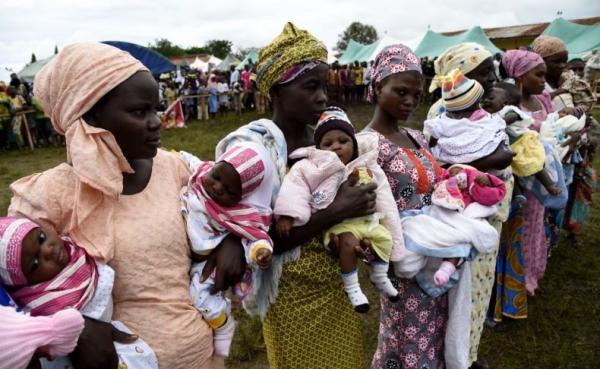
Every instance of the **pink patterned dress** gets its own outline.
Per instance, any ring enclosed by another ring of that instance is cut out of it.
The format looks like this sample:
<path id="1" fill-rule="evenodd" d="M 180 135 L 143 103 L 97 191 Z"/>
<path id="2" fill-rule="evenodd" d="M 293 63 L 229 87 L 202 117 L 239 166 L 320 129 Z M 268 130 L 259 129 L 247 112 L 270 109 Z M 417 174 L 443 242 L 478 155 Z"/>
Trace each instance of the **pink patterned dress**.
<path id="1" fill-rule="evenodd" d="M 438 298 L 433 298 L 424 293 L 413 279 L 401 279 L 394 276 L 390 279 L 399 292 L 400 298 L 396 303 L 391 302 L 385 297 L 381 297 L 381 311 L 378 346 L 371 365 L 371 369 L 445 369 L 444 356 L 444 340 L 448 314 L 448 302 L 446 293 Z M 401 148 L 377 132 L 379 139 L 379 152 L 378 163 L 386 174 L 399 211 L 420 208 L 431 203 L 431 195 L 434 183 L 441 177 L 442 170 L 427 149 L 428 145 L 422 133 L 414 130 L 406 129 L 408 134 L 419 149 L 411 149 Z"/>

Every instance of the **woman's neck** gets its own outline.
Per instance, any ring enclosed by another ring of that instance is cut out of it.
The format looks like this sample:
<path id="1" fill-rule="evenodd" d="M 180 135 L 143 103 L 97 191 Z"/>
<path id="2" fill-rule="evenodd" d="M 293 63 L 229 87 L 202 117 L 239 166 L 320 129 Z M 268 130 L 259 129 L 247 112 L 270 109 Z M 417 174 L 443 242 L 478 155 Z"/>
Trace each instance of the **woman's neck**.
<path id="1" fill-rule="evenodd" d="M 147 159 L 139 159 L 128 161 L 135 173 L 123 173 L 123 188 L 122 195 L 131 195 L 139 193 L 145 189 L 149 182 L 152 174 L 153 158 Z"/>
<path id="2" fill-rule="evenodd" d="M 535 96 L 525 91 L 522 91 L 522 93 L 521 106 L 525 108 L 527 110 L 531 112 L 534 112 L 542 109 L 541 105 L 539 103 L 534 97 Z"/>
<path id="3" fill-rule="evenodd" d="M 375 111 L 373 117 L 367 126 L 367 127 L 379 132 L 385 136 L 391 134 L 396 133 L 400 131 L 398 120 L 386 112 L 378 106 L 376 106 Z"/>
<path id="4" fill-rule="evenodd" d="M 280 128 L 285 138 L 288 152 L 289 154 L 298 148 L 308 146 L 313 144 L 312 140 L 306 125 L 296 122 L 291 122 L 293 120 L 283 117 L 275 112 L 274 111 L 272 119 L 275 124 Z"/>
<path id="5" fill-rule="evenodd" d="M 546 77 L 546 82 L 554 89 L 560 88 L 559 87 L 559 79 L 560 77 L 555 78 L 557 79 L 547 76 Z"/>

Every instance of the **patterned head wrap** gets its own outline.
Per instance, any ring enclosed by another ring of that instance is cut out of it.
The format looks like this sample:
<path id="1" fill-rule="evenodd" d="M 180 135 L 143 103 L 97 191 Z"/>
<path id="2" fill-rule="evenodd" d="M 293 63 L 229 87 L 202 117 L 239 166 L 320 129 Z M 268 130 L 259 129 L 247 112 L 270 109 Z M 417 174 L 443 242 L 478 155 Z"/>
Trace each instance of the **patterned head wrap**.
<path id="1" fill-rule="evenodd" d="M 568 52 L 565 43 L 561 39 L 551 36 L 541 35 L 533 41 L 531 46 L 532 50 L 544 58 L 562 52 Z"/>
<path id="2" fill-rule="evenodd" d="M 453 69 L 458 69 L 464 74 L 471 72 L 485 60 L 493 56 L 485 47 L 477 43 L 471 42 L 466 42 L 452 46 L 445 50 L 436 60 L 434 64 L 436 75 L 448 75 Z M 441 85 L 432 82 L 428 91 L 432 92 L 441 87 Z"/>
<path id="3" fill-rule="evenodd" d="M 328 107 L 321 115 L 315 128 L 314 137 L 314 141 L 317 148 L 320 148 L 320 142 L 325 134 L 329 131 L 335 129 L 343 131 L 352 139 L 353 145 L 353 153 L 352 160 L 358 157 L 358 144 L 355 135 L 354 128 L 348 117 L 344 111 L 338 107 Z"/>
<path id="4" fill-rule="evenodd" d="M 422 74 L 420 62 L 418 58 L 410 48 L 402 44 L 386 46 L 376 57 L 371 73 L 371 81 L 368 88 L 367 100 L 373 104 L 375 101 L 375 85 L 390 75 L 408 71 L 416 71 Z"/>
<path id="5" fill-rule="evenodd" d="M 265 165 L 258 153 L 250 147 L 241 145 L 234 146 L 219 157 L 216 162 L 224 161 L 230 164 L 240 176 L 242 188 L 242 198 L 246 197 L 246 196 L 260 186 L 264 177 L 265 171 Z"/>
<path id="6" fill-rule="evenodd" d="M 442 96 L 446 110 L 449 111 L 461 111 L 466 109 L 477 103 L 483 95 L 484 91 L 481 85 L 475 80 L 465 77 L 459 69 L 454 69 L 449 75 L 443 76 L 436 76 L 435 78 L 442 86 Z"/>
<path id="7" fill-rule="evenodd" d="M 284 27 L 282 33 L 278 36 L 268 45 L 259 51 L 259 59 L 256 65 L 257 75 L 257 82 L 259 90 L 268 97 L 270 88 L 285 76 L 287 83 L 298 77 L 299 73 L 290 70 L 300 64 L 304 64 L 308 62 L 316 62 L 327 63 L 327 50 L 324 44 L 314 37 L 308 31 L 299 29 L 289 21 Z"/>
<path id="8" fill-rule="evenodd" d="M 27 284 L 27 280 L 21 269 L 22 244 L 27 235 L 34 229 L 40 227 L 27 219 L 18 219 L 10 217 L 2 217 L 0 221 L 0 281 L 4 284 L 10 286 L 21 286 Z"/>
<path id="9" fill-rule="evenodd" d="M 502 63 L 507 73 L 508 77 L 513 78 L 520 77 L 538 65 L 544 63 L 543 58 L 538 54 L 534 52 L 523 49 L 517 50 L 510 50 L 506 52 L 502 59 Z"/>

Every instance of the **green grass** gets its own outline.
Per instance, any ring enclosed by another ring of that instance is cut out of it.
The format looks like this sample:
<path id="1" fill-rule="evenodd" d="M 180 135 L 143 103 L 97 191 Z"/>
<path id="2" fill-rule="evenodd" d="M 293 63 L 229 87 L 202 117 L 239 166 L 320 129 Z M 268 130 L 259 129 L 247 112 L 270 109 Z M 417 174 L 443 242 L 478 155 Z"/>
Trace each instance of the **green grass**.
<path id="1" fill-rule="evenodd" d="M 595 204 L 583 236 L 583 247 L 577 249 L 563 241 L 550 258 L 545 278 L 541 282 L 537 296 L 529 299 L 529 318 L 522 321 L 513 321 L 503 325 L 502 331 L 485 329 L 480 351 L 490 364 L 490 368 L 505 369 L 538 368 L 542 369 L 569 368 L 579 369 L 600 367 L 599 359 L 600 339 L 600 254 L 595 248 L 600 242 L 600 211 Z M 249 113 L 239 117 L 229 114 L 210 121 L 194 122 L 186 129 L 174 129 L 163 132 L 162 139 L 164 147 L 177 150 L 186 150 L 204 159 L 213 159 L 214 147 L 222 137 L 239 126 L 257 118 L 257 114 Z M 18 178 L 50 168 L 66 160 L 65 148 L 46 148 L 33 151 L 0 153 L 0 208 L 7 209 L 10 199 L 9 184 Z M 237 330 L 231 357 L 228 361 L 228 367 L 244 369 L 268 368 L 259 320 L 249 318 L 242 310 L 235 312 L 240 323 Z M 364 318 L 365 344 L 369 358 L 375 350 L 379 318 L 379 309 L 377 295 L 368 282 L 363 284 L 372 304 L 372 309 Z M 349 109 L 349 115 L 358 131 L 371 119 L 372 108 L 368 106 L 357 106 Z M 407 125 L 419 129 L 428 108 L 421 106 Z M 600 201 L 600 195 L 595 195 L 595 202 Z M 600 114 L 595 115 L 600 121 Z M 598 160 L 595 167 L 600 167 Z"/>

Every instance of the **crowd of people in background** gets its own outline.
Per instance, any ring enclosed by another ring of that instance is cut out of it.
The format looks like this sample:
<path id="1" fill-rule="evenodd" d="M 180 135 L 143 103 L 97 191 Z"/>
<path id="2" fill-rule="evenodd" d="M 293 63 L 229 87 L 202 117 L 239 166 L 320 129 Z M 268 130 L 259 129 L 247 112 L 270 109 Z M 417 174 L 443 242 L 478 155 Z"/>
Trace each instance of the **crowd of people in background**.
<path id="1" fill-rule="evenodd" d="M 231 65 L 229 70 L 211 70 L 205 71 L 181 67 L 177 72 L 165 73 L 156 77 L 159 82 L 159 112 L 164 111 L 178 100 L 182 104 L 183 118 L 187 124 L 194 120 L 216 119 L 217 114 L 223 115 L 229 111 L 239 115 L 245 112 L 254 111 L 260 115 L 265 114 L 271 107 L 269 99 L 258 90 L 256 82 L 256 70 L 254 62 L 250 59 L 241 69 L 235 64 Z M 6 150 L 24 148 L 64 145 L 64 139 L 54 131 L 49 119 L 44 113 L 39 102 L 33 94 L 32 85 L 23 81 L 13 72 L 8 86 L 0 80 L 0 148 Z M 329 102 L 342 106 L 367 103 L 367 87 L 371 80 L 371 72 L 374 60 L 344 64 L 335 61 L 331 64 L 328 74 Z M 420 64 L 423 72 L 425 93 L 422 102 L 432 104 L 441 98 L 440 90 L 429 91 L 429 87 L 436 73 L 434 65 L 438 58 L 421 57 Z M 578 58 L 569 61 L 568 68 L 574 70 L 584 79 L 585 61 Z M 501 62 L 503 56 L 499 53 L 493 56 L 494 69 L 497 78 L 506 78 Z M 588 78 L 587 82 L 594 88 L 596 84 L 594 78 Z"/>

